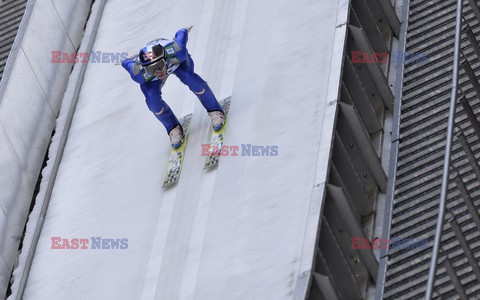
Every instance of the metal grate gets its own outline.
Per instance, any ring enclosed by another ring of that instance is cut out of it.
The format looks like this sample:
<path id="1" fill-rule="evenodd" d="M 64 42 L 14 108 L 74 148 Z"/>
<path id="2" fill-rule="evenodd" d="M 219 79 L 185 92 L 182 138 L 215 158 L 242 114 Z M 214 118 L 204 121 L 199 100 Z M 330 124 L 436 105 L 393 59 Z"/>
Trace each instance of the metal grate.
<path id="1" fill-rule="evenodd" d="M 391 238 L 428 238 L 430 242 L 427 249 L 390 250 L 388 258 L 387 276 L 385 286 L 385 299 L 423 299 L 425 291 L 432 250 L 432 244 L 437 216 L 440 191 L 451 85 L 456 1 L 411 0 L 407 33 L 406 53 L 428 53 L 429 62 L 422 64 L 405 64 L 400 127 L 400 136 L 391 231 Z M 443 231 L 442 243 L 433 296 L 437 298 L 460 299 L 460 294 L 465 293 L 468 298 L 480 298 L 480 278 L 475 277 L 475 270 L 469 262 L 470 252 L 478 263 L 480 255 L 480 229 L 474 224 L 480 202 L 480 180 L 475 173 L 472 163 L 477 163 L 480 156 L 480 141 L 462 105 L 457 105 L 456 124 L 457 137 L 454 141 L 452 152 L 453 171 L 450 178 L 447 208 L 449 212 Z M 460 69 L 459 85 L 475 115 L 480 114 L 480 101 L 464 68 Z M 480 61 L 465 31 L 462 36 L 462 53 L 461 62 L 468 60 L 475 74 L 479 72 Z M 477 41 L 480 40 L 480 25 L 468 1 L 464 0 L 464 25 L 469 24 Z M 469 158 L 468 151 L 474 154 Z M 473 206 L 468 204 L 471 199 Z"/>
<path id="2" fill-rule="evenodd" d="M 19 27 L 21 21 L 25 11 L 27 0 L 0 0 L 0 79 L 1 81 L 6 64 L 7 59 L 11 49 Z"/>

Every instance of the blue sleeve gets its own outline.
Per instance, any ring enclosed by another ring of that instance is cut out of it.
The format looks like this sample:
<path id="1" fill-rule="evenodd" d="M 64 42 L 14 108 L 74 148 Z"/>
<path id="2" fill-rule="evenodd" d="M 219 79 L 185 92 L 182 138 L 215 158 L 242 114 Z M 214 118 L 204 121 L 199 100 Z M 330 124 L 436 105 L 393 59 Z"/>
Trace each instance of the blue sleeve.
<path id="1" fill-rule="evenodd" d="M 188 32 L 186 28 L 181 28 L 183 29 L 178 30 L 176 34 L 175 35 L 175 41 L 179 44 L 181 48 L 185 49 L 188 41 Z"/>
<path id="2" fill-rule="evenodd" d="M 126 59 L 121 62 L 123 68 L 129 72 L 130 74 L 131 67 L 134 62 L 132 59 Z"/>
<path id="3" fill-rule="evenodd" d="M 136 62 L 133 60 L 131 59 L 127 59 L 122 61 L 122 66 L 130 75 L 132 79 L 133 80 L 138 83 L 141 84 L 145 83 L 146 81 L 145 77 L 143 75 L 144 72 L 140 70 L 136 72 L 134 69 L 135 67 Z"/>

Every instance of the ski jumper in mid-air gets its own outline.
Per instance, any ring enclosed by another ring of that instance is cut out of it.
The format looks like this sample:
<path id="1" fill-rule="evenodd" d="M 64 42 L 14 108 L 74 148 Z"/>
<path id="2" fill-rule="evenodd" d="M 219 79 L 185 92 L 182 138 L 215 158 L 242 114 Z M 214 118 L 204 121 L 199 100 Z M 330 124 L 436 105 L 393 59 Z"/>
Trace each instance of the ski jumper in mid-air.
<path id="1" fill-rule="evenodd" d="M 186 47 L 189 32 L 192 27 L 180 29 L 175 35 L 173 40 L 160 38 L 149 42 L 141 48 L 138 56 L 133 59 L 130 58 L 122 61 L 122 65 L 129 73 L 132 79 L 140 85 L 141 90 L 146 98 L 146 103 L 149 109 L 165 127 L 170 138 L 171 145 L 174 149 L 178 149 L 182 144 L 184 140 L 184 133 L 179 121 L 169 106 L 162 98 L 161 89 L 170 74 L 174 73 L 198 98 L 207 111 L 212 121 L 212 126 L 215 131 L 219 131 L 225 125 L 225 115 L 223 110 L 207 83 L 198 75 L 194 71 L 194 63 Z"/>

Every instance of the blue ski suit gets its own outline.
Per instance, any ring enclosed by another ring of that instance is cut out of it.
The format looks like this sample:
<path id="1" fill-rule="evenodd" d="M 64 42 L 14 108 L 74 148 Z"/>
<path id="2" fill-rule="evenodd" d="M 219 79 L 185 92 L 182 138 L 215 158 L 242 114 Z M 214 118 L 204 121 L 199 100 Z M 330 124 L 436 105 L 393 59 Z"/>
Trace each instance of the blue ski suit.
<path id="1" fill-rule="evenodd" d="M 140 85 L 141 90 L 146 98 L 146 103 L 149 109 L 164 126 L 168 132 L 175 127 L 180 124 L 177 118 L 169 106 L 162 98 L 161 88 L 171 73 L 174 73 L 198 98 L 208 112 L 215 111 L 224 111 L 221 107 L 207 83 L 197 74 L 194 71 L 194 63 L 186 47 L 188 39 L 188 30 L 182 27 L 175 35 L 174 40 L 162 39 L 154 40 L 165 48 L 166 53 L 167 77 L 162 80 L 153 75 L 149 74 L 141 65 L 138 58 L 122 60 L 122 65 L 129 73 L 132 79 Z"/>

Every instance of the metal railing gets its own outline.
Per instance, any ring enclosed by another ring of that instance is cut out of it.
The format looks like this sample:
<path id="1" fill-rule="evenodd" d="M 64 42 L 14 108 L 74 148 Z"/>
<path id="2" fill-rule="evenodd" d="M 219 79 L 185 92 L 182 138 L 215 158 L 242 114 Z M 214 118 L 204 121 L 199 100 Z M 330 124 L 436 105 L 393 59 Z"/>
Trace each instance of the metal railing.
<path id="1" fill-rule="evenodd" d="M 459 86 L 459 69 L 462 67 L 469 82 L 473 87 L 477 97 L 480 99 L 480 85 L 472 67 L 461 49 L 461 40 L 462 32 L 465 33 L 478 59 L 480 59 L 480 47 L 471 28 L 467 23 L 463 29 L 462 21 L 468 22 L 462 15 L 463 11 L 463 0 L 457 0 L 454 50 L 451 95 L 448 119 L 447 138 L 446 142 L 440 200 L 434 239 L 433 249 L 426 288 L 425 299 L 432 299 L 434 289 L 435 277 L 440 253 L 444 254 L 445 258 L 441 263 L 454 285 L 455 290 L 461 299 L 467 299 L 467 294 L 460 281 L 447 254 L 441 247 L 441 243 L 445 213 L 448 212 L 448 222 L 454 233 L 474 273 L 478 283 L 480 283 L 480 269 L 464 235 L 454 213 L 446 208 L 450 175 L 451 170 L 455 172 L 454 180 L 459 191 L 477 228 L 480 228 L 480 216 L 458 171 L 454 168 L 451 160 L 454 137 L 458 140 L 477 178 L 480 179 L 480 168 L 472 150 L 463 132 L 455 123 L 456 109 L 458 93 L 461 92 L 460 103 L 476 135 L 480 140 L 480 126 L 470 105 L 465 94 Z M 467 0 L 478 21 L 480 21 L 480 9 L 475 0 Z M 460 53 L 464 61 L 460 64 Z"/>

